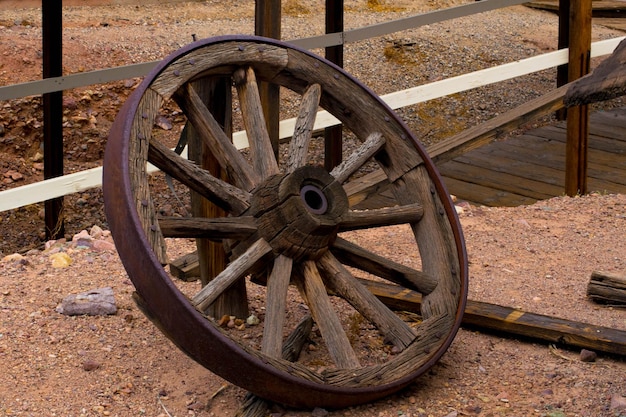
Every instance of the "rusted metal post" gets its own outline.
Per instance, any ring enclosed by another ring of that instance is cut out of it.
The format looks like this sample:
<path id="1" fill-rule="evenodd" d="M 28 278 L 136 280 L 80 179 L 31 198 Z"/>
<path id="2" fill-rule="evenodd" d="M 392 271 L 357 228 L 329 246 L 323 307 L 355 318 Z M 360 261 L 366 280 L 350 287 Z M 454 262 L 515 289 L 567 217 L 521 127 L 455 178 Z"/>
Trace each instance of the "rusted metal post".
<path id="1" fill-rule="evenodd" d="M 255 35 L 277 39 L 281 39 L 281 0 L 257 0 L 255 3 Z M 280 117 L 279 113 L 280 103 L 280 90 L 278 86 L 265 82 L 260 82 L 259 87 L 262 105 L 267 123 L 268 132 L 271 140 L 275 155 L 278 157 L 279 127 Z"/>
<path id="2" fill-rule="evenodd" d="M 44 160 L 44 179 L 58 177 L 63 175 L 63 129 L 62 125 L 63 109 L 63 91 L 43 94 L 43 122 Z M 57 77 L 62 76 L 62 0 L 47 0 L 42 2 L 43 73 L 43 78 Z M 64 201 L 63 197 L 58 197 L 44 202 L 46 239 L 56 239 L 64 236 L 64 228 L 63 211 Z"/>
<path id="3" fill-rule="evenodd" d="M 565 193 L 570 196 L 587 193 L 587 163 L 589 128 L 589 110 L 587 105 L 569 108 L 567 112 L 567 133 L 565 179 Z M 570 0 L 570 13 L 568 82 L 571 82 L 589 73 L 590 69 L 591 34 L 592 6 L 592 0 Z"/>
<path id="4" fill-rule="evenodd" d="M 342 127 L 339 125 L 326 128 L 324 133 L 325 141 L 325 168 L 330 171 L 336 166 L 340 164 L 342 159 Z M 325 22 L 327 34 L 332 33 L 343 32 L 344 28 L 344 0 L 326 0 L 326 7 Z M 325 58 L 343 68 L 343 45 L 338 45 L 325 48 Z"/>

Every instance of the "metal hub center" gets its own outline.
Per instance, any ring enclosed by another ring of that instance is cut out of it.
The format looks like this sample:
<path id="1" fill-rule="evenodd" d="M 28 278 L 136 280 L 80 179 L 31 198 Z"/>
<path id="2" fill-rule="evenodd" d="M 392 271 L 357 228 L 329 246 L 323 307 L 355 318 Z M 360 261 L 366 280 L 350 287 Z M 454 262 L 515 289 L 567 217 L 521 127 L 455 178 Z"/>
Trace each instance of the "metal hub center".
<path id="1" fill-rule="evenodd" d="M 306 185 L 301 188 L 300 193 L 300 197 L 304 202 L 307 209 L 314 214 L 320 215 L 325 213 L 328 209 L 328 201 L 324 193 L 317 187 L 313 185 Z"/>

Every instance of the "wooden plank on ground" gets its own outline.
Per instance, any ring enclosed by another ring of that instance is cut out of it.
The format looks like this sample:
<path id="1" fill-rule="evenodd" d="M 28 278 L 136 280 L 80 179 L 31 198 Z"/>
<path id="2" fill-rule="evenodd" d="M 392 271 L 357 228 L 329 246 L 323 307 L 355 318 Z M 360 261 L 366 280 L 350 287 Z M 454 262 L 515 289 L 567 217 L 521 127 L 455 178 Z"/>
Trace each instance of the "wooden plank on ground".
<path id="1" fill-rule="evenodd" d="M 475 205 L 498 206 L 515 207 L 515 206 L 532 204 L 538 200 L 529 197 L 472 183 L 444 176 L 443 180 L 449 192 L 454 195 L 460 200 L 468 202 Z"/>
<path id="2" fill-rule="evenodd" d="M 563 181 L 563 170 L 544 166 L 533 163 L 532 159 L 526 159 L 522 160 L 511 157 L 510 148 L 508 153 L 499 152 L 477 152 L 467 156 L 462 156 L 455 159 L 456 161 L 490 169 L 497 173 L 503 173 L 518 176 L 527 180 L 531 180 L 541 182 L 559 187 L 562 187 Z"/>
<path id="3" fill-rule="evenodd" d="M 468 300 L 462 322 L 463 326 L 491 331 L 554 343 L 561 344 L 568 347 L 582 348 L 614 354 L 626 355 L 626 331 L 578 322 L 527 312 L 520 310 L 488 303 Z M 398 286 L 384 283 L 363 280 L 364 285 L 375 295 L 391 308 L 420 313 L 421 296 L 417 293 Z"/>
<path id="4" fill-rule="evenodd" d="M 563 187 L 564 183 L 564 161 L 565 157 L 561 152 L 553 155 L 539 154 L 529 147 L 525 146 L 494 147 L 490 146 L 489 149 L 485 149 L 487 155 L 495 155 L 503 157 L 510 157 L 512 161 L 510 166 L 514 167 L 517 160 L 524 161 L 531 161 L 532 165 L 537 168 L 537 173 L 547 174 L 543 181 Z M 592 188 L 603 184 L 616 189 L 616 192 L 624 192 L 618 190 L 623 190 L 626 185 L 626 169 L 620 169 L 613 167 L 608 167 L 597 163 L 591 158 L 588 170 L 589 178 L 589 185 L 592 190 L 606 189 L 606 186 L 599 188 Z"/>
<path id="5" fill-rule="evenodd" d="M 502 173 L 495 176 L 493 170 L 459 162 L 454 160 L 448 162 L 440 167 L 440 172 L 443 176 L 450 177 L 493 188 L 499 189 L 537 199 L 547 199 L 559 194 L 562 190 L 557 187 L 541 182 L 524 179 L 514 175 L 506 174 Z"/>
<path id="6" fill-rule="evenodd" d="M 534 135 L 545 135 L 541 132 L 532 132 L 533 136 L 529 135 L 523 135 L 523 142 L 517 141 L 510 142 L 506 147 L 512 147 L 511 153 L 514 154 L 524 149 L 528 149 L 536 152 L 536 162 L 546 163 L 553 167 L 556 162 L 562 167 L 564 163 L 564 140 L 550 139 Z M 589 149 L 589 155 L 590 165 L 597 165 L 597 169 L 602 173 L 604 166 L 606 170 L 622 169 L 626 169 L 626 160 L 620 155 L 617 157 L 609 152 L 602 151 L 595 149 Z"/>
<path id="7" fill-rule="evenodd" d="M 626 135 L 626 127 L 621 133 L 609 127 L 604 128 L 597 128 L 596 133 L 591 133 L 589 139 L 589 150 L 594 149 L 604 151 L 619 159 L 622 156 L 626 157 L 626 141 L 616 140 L 616 138 Z M 560 140 L 564 132 L 563 128 L 559 126 L 546 126 L 534 133 L 537 135 L 549 135 L 554 140 L 562 141 Z"/>

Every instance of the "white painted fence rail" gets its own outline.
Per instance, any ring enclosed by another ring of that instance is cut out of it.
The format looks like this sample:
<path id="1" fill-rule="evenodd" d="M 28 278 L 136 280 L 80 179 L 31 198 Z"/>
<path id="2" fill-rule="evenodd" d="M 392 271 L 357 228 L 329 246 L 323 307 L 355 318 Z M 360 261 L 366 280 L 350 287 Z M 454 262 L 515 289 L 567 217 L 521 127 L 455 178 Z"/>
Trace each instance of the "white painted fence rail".
<path id="1" fill-rule="evenodd" d="M 449 95 L 543 70 L 567 63 L 568 59 L 568 50 L 564 49 L 501 65 L 388 94 L 381 97 L 392 109 L 396 109 Z M 0 192 L 0 212 L 36 203 L 100 186 L 102 182 L 102 168 L 98 167 L 87 170 L 54 178 Z M 625 37 L 620 37 L 593 43 L 591 56 L 596 57 L 610 54 Z M 317 113 L 314 129 L 320 129 L 337 124 L 338 120 L 325 111 Z M 281 139 L 287 138 L 292 135 L 296 119 L 281 120 L 279 134 Z M 247 147 L 247 138 L 245 132 L 236 132 L 233 137 L 235 145 L 239 149 Z"/>

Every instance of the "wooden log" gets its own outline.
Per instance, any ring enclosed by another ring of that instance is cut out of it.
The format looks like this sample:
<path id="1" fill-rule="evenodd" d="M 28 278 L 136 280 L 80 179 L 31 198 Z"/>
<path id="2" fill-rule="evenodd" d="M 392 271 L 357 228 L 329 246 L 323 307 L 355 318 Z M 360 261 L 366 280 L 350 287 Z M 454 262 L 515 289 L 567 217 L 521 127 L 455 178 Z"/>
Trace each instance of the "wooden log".
<path id="1" fill-rule="evenodd" d="M 626 352 L 626 331 L 583 323 L 526 312 L 516 309 L 488 303 L 468 300 L 462 324 L 462 326 L 487 330 L 503 334 L 518 336 L 560 344 L 570 347 L 575 347 L 625 356 Z M 391 308 L 416 312 L 420 312 L 421 296 L 417 293 L 398 286 L 375 282 L 369 280 L 363 284 L 387 305 Z"/>
<path id="2" fill-rule="evenodd" d="M 613 53 L 613 54 L 599 64 L 591 74 L 579 79 L 571 84 L 564 98 L 565 105 L 569 107 L 578 105 L 589 104 L 601 101 L 609 100 L 626 94 L 626 40 L 622 40 Z"/>
<path id="3" fill-rule="evenodd" d="M 604 272 L 594 271 L 592 273 L 590 281 L 587 287 L 587 296 L 594 301 L 599 303 L 621 305 L 626 305 L 626 276 L 621 276 Z"/>

